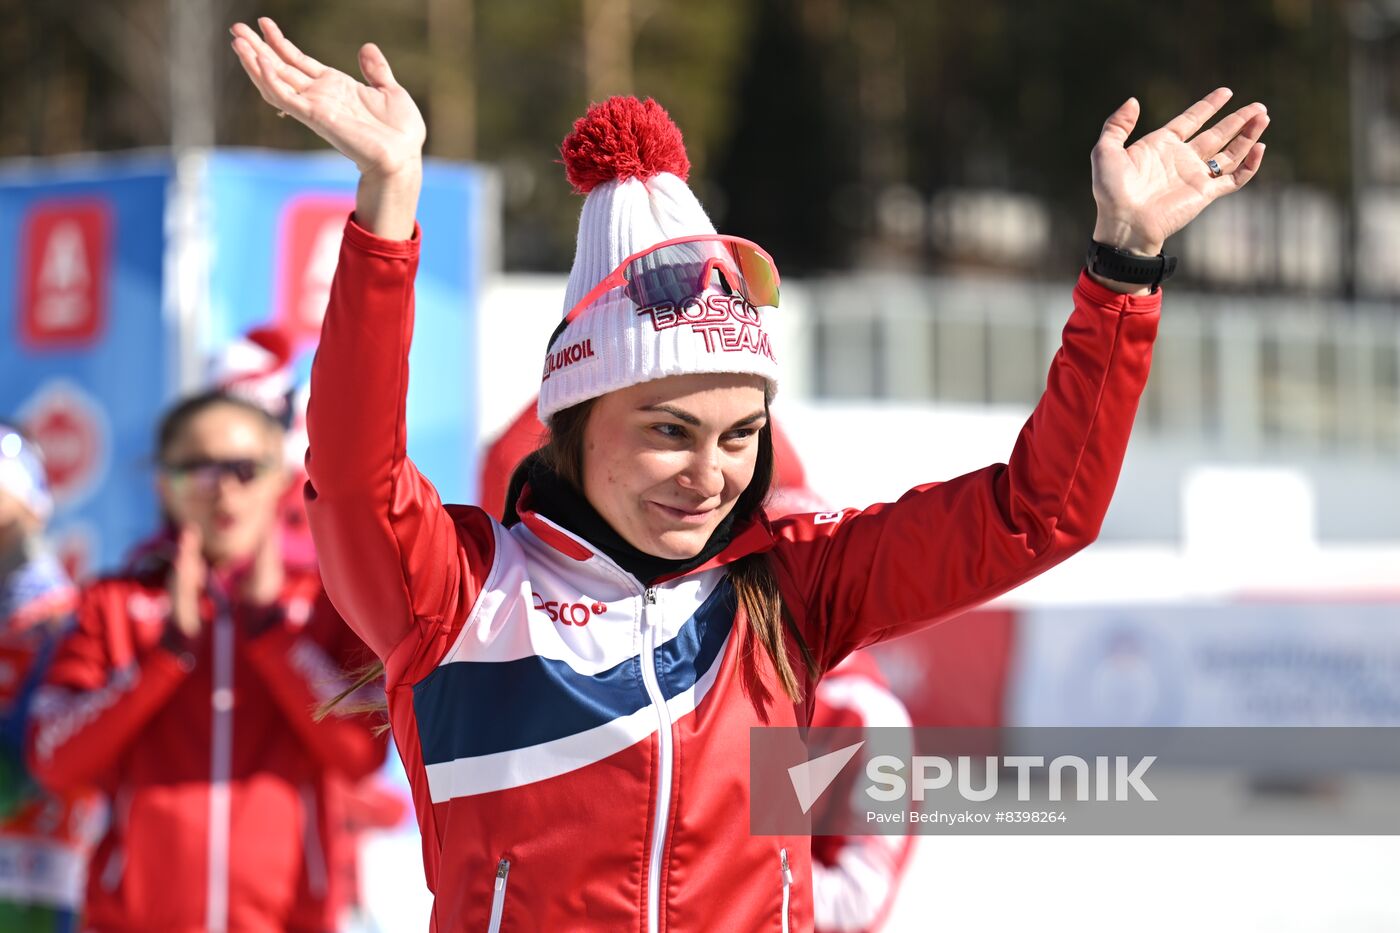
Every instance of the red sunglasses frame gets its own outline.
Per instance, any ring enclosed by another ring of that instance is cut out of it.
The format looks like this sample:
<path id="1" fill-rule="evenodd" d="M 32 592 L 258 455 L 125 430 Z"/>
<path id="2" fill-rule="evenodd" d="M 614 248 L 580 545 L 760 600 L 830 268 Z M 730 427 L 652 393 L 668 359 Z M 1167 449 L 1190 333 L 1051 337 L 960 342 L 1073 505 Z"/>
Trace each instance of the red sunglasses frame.
<path id="1" fill-rule="evenodd" d="M 624 272 L 631 263 L 647 255 L 665 247 L 695 242 L 722 242 L 739 244 L 752 249 L 768 262 L 773 271 L 773 284 L 775 289 L 780 286 L 780 276 L 776 264 L 769 253 L 756 243 L 740 237 L 718 234 L 706 234 L 676 238 L 660 242 L 627 257 L 611 272 L 570 309 L 564 320 L 565 324 L 571 323 L 591 304 L 611 289 L 625 286 L 628 282 Z M 714 268 L 719 268 L 734 277 L 737 282 L 743 279 L 738 270 L 728 267 L 721 257 L 712 257 L 706 260 L 703 272 L 707 279 Z"/>

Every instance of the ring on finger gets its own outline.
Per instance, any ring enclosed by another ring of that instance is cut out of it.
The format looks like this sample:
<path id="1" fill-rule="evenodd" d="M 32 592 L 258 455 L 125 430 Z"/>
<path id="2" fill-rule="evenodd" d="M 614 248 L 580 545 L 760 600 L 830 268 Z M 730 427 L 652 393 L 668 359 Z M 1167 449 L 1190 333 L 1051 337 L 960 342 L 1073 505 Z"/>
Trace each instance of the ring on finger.
<path id="1" fill-rule="evenodd" d="M 1225 173 L 1215 158 L 1206 160 L 1206 165 L 1211 178 L 1219 178 Z"/>
<path id="2" fill-rule="evenodd" d="M 276 111 L 276 116 L 279 118 L 284 118 L 288 116 L 287 112 L 280 110 Z"/>

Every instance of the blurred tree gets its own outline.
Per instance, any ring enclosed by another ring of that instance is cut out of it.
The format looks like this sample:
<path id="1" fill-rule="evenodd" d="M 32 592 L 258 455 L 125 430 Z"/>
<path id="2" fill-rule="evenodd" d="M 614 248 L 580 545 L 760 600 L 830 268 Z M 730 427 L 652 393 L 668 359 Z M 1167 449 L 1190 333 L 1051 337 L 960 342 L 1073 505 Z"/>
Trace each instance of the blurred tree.
<path id="1" fill-rule="evenodd" d="M 856 178 L 852 103 L 847 88 L 847 62 L 825 53 L 843 27 L 844 10 L 839 3 L 804 4 L 799 0 L 760 0 L 737 91 L 738 111 L 718 160 L 717 179 L 726 197 L 718 219 L 724 229 L 764 244 L 789 274 L 844 266 L 859 220 L 852 216 L 850 192 Z"/>
<path id="2" fill-rule="evenodd" d="M 686 133 L 696 190 L 720 224 L 770 245 L 791 271 L 837 268 L 854 263 L 947 263 L 921 228 L 921 206 L 949 187 L 999 188 L 1037 196 L 1053 211 L 1052 250 L 1041 271 L 1057 274 L 1074 261 L 1092 222 L 1087 156 L 1105 115 L 1130 94 L 1144 102 L 1143 126 L 1156 126 L 1211 87 L 1229 83 L 1240 101 L 1266 99 L 1272 112 L 1269 170 L 1261 185 L 1300 182 L 1346 201 L 1351 195 L 1348 10 L 1364 0 L 1238 0 L 1226 10 L 1210 0 L 1187 0 L 1168 6 L 1143 0 L 1087 0 L 1071 5 L 989 0 L 963 4 L 889 0 L 720 0 L 699 4 L 660 0 L 406 0 L 388 9 L 381 0 L 342 0 L 334 4 L 241 0 L 124 0 L 120 3 L 0 0 L 0 77 L 10 91 L 0 112 L 0 157 L 170 144 L 174 91 L 167 65 L 177 41 L 190 61 L 200 61 L 172 11 L 215 18 L 219 40 L 227 23 L 266 13 L 322 61 L 356 74 L 356 49 L 366 39 L 379 43 L 429 116 L 429 154 L 485 160 L 501 170 L 508 268 L 561 269 L 570 261 L 578 205 L 556 164 L 558 143 L 591 98 L 625 90 L 662 101 Z M 219 41 L 207 71 L 213 138 L 220 144 L 320 149 L 322 143 L 263 104 Z"/>
<path id="3" fill-rule="evenodd" d="M 166 74 L 162 67 L 165 4 L 160 0 L 132 0 L 118 9 L 113 5 L 83 6 L 71 0 L 56 0 L 43 4 L 26 4 L 13 0 L 0 10 L 0 77 L 13 92 L 7 96 L 0 125 L 0 154 L 45 156 L 77 151 L 163 143 L 168 117 Z"/>
<path id="4" fill-rule="evenodd" d="M 633 0 L 582 0 L 582 36 L 584 51 L 585 90 L 590 100 L 599 100 L 614 95 L 631 93 L 634 79 L 633 50 L 638 23 L 633 11 Z"/>
<path id="5" fill-rule="evenodd" d="M 477 72 L 474 37 L 476 0 L 427 0 L 427 30 L 430 72 L 426 119 L 433 132 L 435 155 L 470 160 L 477 156 Z"/>
<path id="6" fill-rule="evenodd" d="M 1094 220 L 1087 157 L 1106 115 L 1130 95 L 1144 104 L 1138 130 L 1156 128 L 1212 88 L 1226 84 L 1235 90 L 1237 104 L 1264 99 L 1271 109 L 1269 168 L 1260 185 L 1302 181 L 1344 199 L 1349 175 L 1344 5 L 1312 0 L 1238 0 L 1224 16 L 1219 5 L 1208 0 L 1187 0 L 1169 7 L 1132 0 L 1085 0 L 1073 7 L 983 0 L 974 6 L 926 5 L 905 27 L 930 41 L 923 55 L 910 55 L 909 106 L 915 185 L 926 193 L 950 186 L 996 186 L 1027 192 L 1045 199 L 1053 207 L 1055 251 L 1044 261 L 1047 274 L 1076 260 Z"/>

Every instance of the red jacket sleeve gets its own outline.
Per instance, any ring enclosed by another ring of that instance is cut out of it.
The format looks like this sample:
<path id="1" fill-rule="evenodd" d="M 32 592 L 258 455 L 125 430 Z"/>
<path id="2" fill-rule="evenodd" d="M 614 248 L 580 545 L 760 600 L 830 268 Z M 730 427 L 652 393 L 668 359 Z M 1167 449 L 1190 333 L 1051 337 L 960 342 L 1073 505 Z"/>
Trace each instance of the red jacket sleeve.
<path id="1" fill-rule="evenodd" d="M 1145 297 L 1113 293 L 1082 274 L 1074 292 L 1074 307 L 1049 372 L 1046 390 L 1020 434 L 1007 463 L 992 465 L 949 481 L 916 487 L 894 503 L 856 510 L 789 517 L 775 523 L 777 568 L 783 595 L 823 671 L 857 648 L 947 619 L 1011 589 L 1069 557 L 1096 539 L 1116 484 L 1141 392 L 1145 386 L 1160 313 L 1160 292 Z"/>
<path id="2" fill-rule="evenodd" d="M 351 678 L 373 658 L 369 651 L 346 627 L 326 597 L 321 594 L 309 619 L 302 626 L 282 616 L 265 631 L 249 642 L 245 654 L 290 725 L 320 764 L 353 780 L 373 773 L 384 762 L 387 749 L 386 738 L 375 735 L 374 721 L 366 715 L 345 710 L 333 710 L 318 722 L 315 711 L 324 703 L 340 694 L 353 682 Z M 345 702 L 354 703 L 354 694 Z"/>
<path id="3" fill-rule="evenodd" d="M 158 647 L 137 658 L 133 650 L 114 658 L 113 645 L 123 644 L 120 590 L 99 582 L 83 592 L 77 613 L 77 624 L 59 646 L 45 680 L 35 700 L 29 728 L 27 748 L 30 770 L 40 782 L 56 792 L 96 785 L 189 674 L 175 654 Z"/>
<path id="4" fill-rule="evenodd" d="M 308 516 L 327 592 L 346 622 L 386 664 L 391 684 L 424 675 L 444 654 L 467 617 L 492 563 L 495 536 L 489 516 L 477 509 L 445 510 L 434 488 L 406 456 L 405 410 L 419 240 L 393 241 L 377 238 L 350 220 L 347 224 L 312 373 L 308 415 Z"/>

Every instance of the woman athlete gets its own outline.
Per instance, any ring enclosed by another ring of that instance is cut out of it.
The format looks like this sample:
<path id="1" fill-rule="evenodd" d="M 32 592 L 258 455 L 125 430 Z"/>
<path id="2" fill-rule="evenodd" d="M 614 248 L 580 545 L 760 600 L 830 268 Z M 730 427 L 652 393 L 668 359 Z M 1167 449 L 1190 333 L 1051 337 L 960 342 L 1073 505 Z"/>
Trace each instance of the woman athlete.
<path id="1" fill-rule="evenodd" d="M 360 49 L 363 84 L 305 55 L 268 20 L 233 27 L 235 52 L 265 99 L 353 159 L 361 173 L 355 212 L 348 222 L 311 382 L 308 512 L 328 591 L 345 619 L 384 662 L 391 728 L 413 785 L 436 930 L 810 930 L 812 922 L 810 839 L 749 834 L 749 730 L 807 723 L 816 682 L 854 649 L 954 616 L 1044 571 L 1094 540 L 1111 497 L 1147 372 L 1161 304 L 1156 287 L 1082 273 L 1045 392 L 1005 463 L 912 490 L 892 504 L 767 520 L 762 503 L 773 479 L 768 410 L 779 376 L 768 324 L 779 280 L 771 259 L 752 242 L 717 235 L 684 180 L 688 165 L 678 132 L 656 103 L 617 98 L 592 107 L 562 146 L 567 176 L 585 198 L 562 320 L 541 365 L 540 419 L 550 427 L 550 444 L 522 466 L 522 489 L 501 525 L 476 506 L 445 506 L 405 454 L 405 397 L 420 235 L 415 223 L 425 123 L 375 45 Z M 1265 108 L 1253 103 L 1202 129 L 1231 95 L 1221 88 L 1128 147 L 1139 105 L 1131 98 L 1109 117 L 1090 159 L 1099 217 L 1093 238 L 1121 258 L 1158 257 L 1164 242 L 1212 201 L 1243 186 L 1260 168 Z"/>

